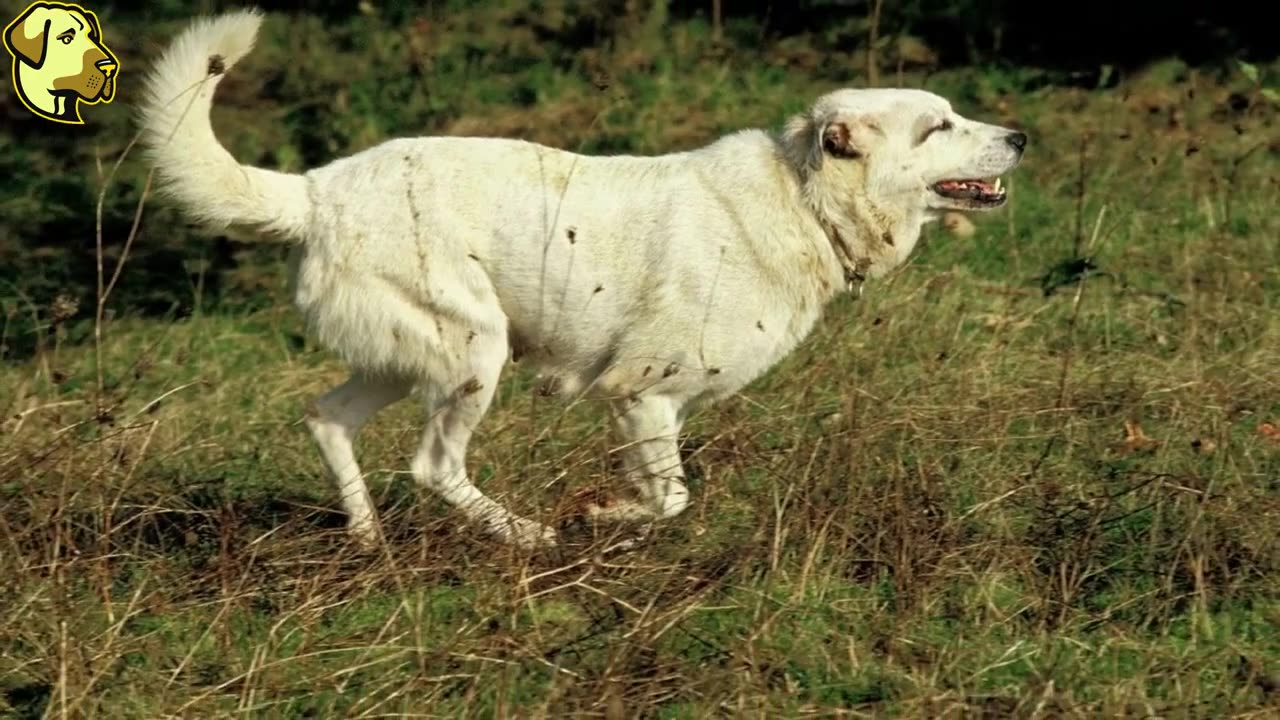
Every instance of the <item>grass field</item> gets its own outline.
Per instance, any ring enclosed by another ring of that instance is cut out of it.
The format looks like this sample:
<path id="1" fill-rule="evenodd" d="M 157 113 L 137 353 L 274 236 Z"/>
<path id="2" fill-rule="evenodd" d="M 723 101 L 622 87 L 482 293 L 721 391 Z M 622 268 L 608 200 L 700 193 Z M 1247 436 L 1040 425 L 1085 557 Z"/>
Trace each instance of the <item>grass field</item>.
<path id="1" fill-rule="evenodd" d="M 1170 59 L 1096 90 L 1043 85 L 1032 69 L 883 70 L 880 80 L 944 92 L 964 114 L 1025 127 L 1033 139 L 1004 211 L 977 218 L 973 234 L 931 226 L 914 261 L 855 300 L 840 298 L 800 350 L 741 394 L 693 419 L 685 443 L 695 504 L 635 550 L 608 552 L 616 540 L 573 516 L 578 492 L 608 486 L 610 442 L 596 409 L 540 398 L 527 374 L 514 367 L 471 449 L 471 470 L 485 489 L 532 516 L 562 524 L 563 546 L 531 554 L 493 545 L 415 487 L 405 471 L 423 418 L 411 401 L 380 414 L 358 444 L 389 538 L 381 552 L 363 555 L 344 536 L 336 497 L 300 421 L 305 403 L 344 377 L 333 358 L 306 338 L 284 288 L 283 249 L 193 239 L 170 209 L 148 206 L 128 256 L 123 253 L 146 168 L 130 155 L 105 193 L 104 284 L 124 265 L 102 312 L 67 285 L 96 274 L 92 219 L 101 156 L 106 172 L 128 143 L 128 74 L 115 105 L 87 110 L 110 130 L 67 156 L 63 213 L 85 251 L 64 258 L 10 253 L 2 292 L 8 354 L 0 368 L 0 715 L 19 717 L 802 717 L 1280 717 L 1280 244 L 1277 106 L 1264 96 L 1268 69 L 1192 68 Z M 604 50 L 555 55 L 536 36 L 494 31 L 480 15 L 362 45 L 376 25 L 357 19 L 328 56 L 315 47 L 320 24 L 270 21 L 260 48 L 228 80 L 214 117 L 225 142 L 241 159 L 298 169 L 394 135 L 423 131 L 521 136 L 594 152 L 657 152 L 694 146 L 732 128 L 777 124 L 816 93 L 865 80 L 855 67 L 834 68 L 806 45 L 778 43 L 726 55 L 701 22 L 646 26 Z M 134 81 L 173 25 L 119 40 Z M 5 214 L 36 213 L 30 189 L 9 189 Z"/>

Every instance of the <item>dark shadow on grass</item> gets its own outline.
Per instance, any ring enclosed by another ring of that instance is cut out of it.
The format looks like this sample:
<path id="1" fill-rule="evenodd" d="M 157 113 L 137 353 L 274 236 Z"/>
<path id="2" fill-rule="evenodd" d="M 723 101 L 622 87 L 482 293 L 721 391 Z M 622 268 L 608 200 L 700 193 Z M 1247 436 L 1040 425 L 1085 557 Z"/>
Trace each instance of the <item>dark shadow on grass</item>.
<path id="1" fill-rule="evenodd" d="M 53 694 L 53 685 L 38 682 L 6 687 L 3 691 L 6 701 L 13 711 L 15 720 L 35 720 L 45 717 L 47 709 Z"/>

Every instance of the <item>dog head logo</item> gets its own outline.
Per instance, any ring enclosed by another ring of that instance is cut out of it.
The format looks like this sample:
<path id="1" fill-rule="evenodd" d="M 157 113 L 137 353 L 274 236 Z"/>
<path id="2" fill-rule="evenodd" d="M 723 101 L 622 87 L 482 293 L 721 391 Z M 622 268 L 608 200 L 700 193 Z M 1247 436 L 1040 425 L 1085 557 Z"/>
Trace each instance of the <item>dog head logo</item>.
<path id="1" fill-rule="evenodd" d="M 83 124 L 79 109 L 80 104 L 110 103 L 114 99 L 119 65 L 117 58 L 103 43 L 101 27 L 95 14 L 74 4 L 38 1 L 31 4 L 3 30 L 4 46 L 13 57 L 12 80 L 18 96 L 29 110 L 45 119 L 68 124 Z"/>

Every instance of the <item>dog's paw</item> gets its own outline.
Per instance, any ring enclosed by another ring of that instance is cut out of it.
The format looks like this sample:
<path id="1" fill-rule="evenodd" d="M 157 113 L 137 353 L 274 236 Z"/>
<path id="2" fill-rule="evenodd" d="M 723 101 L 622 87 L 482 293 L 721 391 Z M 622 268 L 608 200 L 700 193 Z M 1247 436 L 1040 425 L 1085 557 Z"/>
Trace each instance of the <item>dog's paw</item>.
<path id="1" fill-rule="evenodd" d="M 526 549 L 531 549 L 556 546 L 557 542 L 557 533 L 553 528 L 529 519 L 521 518 L 513 518 L 505 522 L 497 522 L 490 526 L 490 531 L 504 541 Z"/>
<path id="2" fill-rule="evenodd" d="M 377 524 L 372 522 L 364 523 L 349 522 L 347 526 L 348 535 L 358 549 L 362 552 L 372 552 L 377 550 L 381 543 L 381 535 Z"/>

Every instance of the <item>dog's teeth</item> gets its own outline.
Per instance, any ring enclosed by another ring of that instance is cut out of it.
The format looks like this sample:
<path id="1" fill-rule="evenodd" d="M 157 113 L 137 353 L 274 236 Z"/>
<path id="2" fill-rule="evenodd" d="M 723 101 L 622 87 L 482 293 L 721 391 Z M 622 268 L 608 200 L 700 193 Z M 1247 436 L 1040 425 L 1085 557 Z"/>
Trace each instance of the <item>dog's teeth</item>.
<path id="1" fill-rule="evenodd" d="M 1002 188 L 1002 178 L 997 178 L 994 183 L 994 188 L 995 192 L 1000 192 Z"/>

